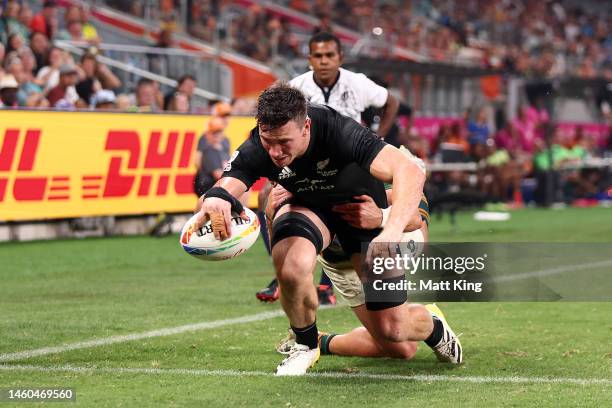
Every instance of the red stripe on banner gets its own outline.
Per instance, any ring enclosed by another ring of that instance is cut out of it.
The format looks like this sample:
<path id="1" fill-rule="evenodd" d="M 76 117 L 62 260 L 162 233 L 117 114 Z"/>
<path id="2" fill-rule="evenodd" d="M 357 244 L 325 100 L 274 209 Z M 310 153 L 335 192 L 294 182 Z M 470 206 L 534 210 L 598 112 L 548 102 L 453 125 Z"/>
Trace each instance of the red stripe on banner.
<path id="1" fill-rule="evenodd" d="M 31 171 L 33 168 L 36 155 L 40 139 L 40 130 L 36 129 L 31 129 L 27 131 L 18 169 L 21 171 Z"/>
<path id="2" fill-rule="evenodd" d="M 149 194 L 151 182 L 151 176 L 147 175 L 145 175 L 141 178 L 138 192 L 138 196 L 145 196 Z"/>
<path id="3" fill-rule="evenodd" d="M 9 171 L 12 165 L 19 135 L 20 132 L 19 129 L 6 129 L 4 139 L 2 146 L 0 150 L 0 171 Z"/>
<path id="4" fill-rule="evenodd" d="M 98 195 L 96 194 L 87 194 L 82 196 L 83 199 L 93 199 L 98 198 Z"/>
<path id="5" fill-rule="evenodd" d="M 156 194 L 159 196 L 164 195 L 167 193 L 169 180 L 169 176 L 167 175 L 160 176 Z"/>
<path id="6" fill-rule="evenodd" d="M 86 190 L 91 190 L 100 189 L 101 187 L 101 185 L 83 185 L 83 189 Z"/>
<path id="7" fill-rule="evenodd" d="M 91 181 L 102 180 L 103 177 L 100 175 L 91 175 L 87 176 L 83 176 L 82 179 L 84 181 Z"/>
<path id="8" fill-rule="evenodd" d="M 50 196 L 49 195 L 48 200 L 65 200 L 69 199 L 69 196 Z"/>
<path id="9" fill-rule="evenodd" d="M 18 201 L 42 201 L 46 190 L 47 178 L 19 178 L 15 180 L 13 187 L 13 196 Z"/>
<path id="10" fill-rule="evenodd" d="M 49 190 L 52 191 L 60 191 L 69 190 L 69 186 L 51 186 Z"/>
<path id="11" fill-rule="evenodd" d="M 52 176 L 52 181 L 55 182 L 65 182 L 70 180 L 70 178 L 66 176 L 54 176 L 53 178 Z"/>
<path id="12" fill-rule="evenodd" d="M 195 139 L 195 132 L 186 132 L 184 138 L 178 166 L 182 168 L 185 168 L 189 166 L 191 160 L 193 148 L 193 144 Z"/>
<path id="13" fill-rule="evenodd" d="M 0 202 L 4 200 L 4 196 L 6 191 L 6 188 L 8 181 L 7 179 L 0 179 Z"/>

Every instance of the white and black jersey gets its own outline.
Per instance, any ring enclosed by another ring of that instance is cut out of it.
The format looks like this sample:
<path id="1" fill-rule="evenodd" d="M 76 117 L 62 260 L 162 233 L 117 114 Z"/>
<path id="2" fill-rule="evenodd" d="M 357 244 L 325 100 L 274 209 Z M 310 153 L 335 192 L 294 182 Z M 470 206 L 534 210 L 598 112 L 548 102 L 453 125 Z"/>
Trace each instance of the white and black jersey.
<path id="1" fill-rule="evenodd" d="M 252 130 L 249 137 L 234 154 L 225 169 L 224 176 L 236 178 L 244 182 L 249 188 L 259 177 L 265 177 L 280 184 L 302 202 L 311 207 L 328 208 L 336 204 L 353 201 L 354 196 L 364 194 L 370 195 L 381 208 L 387 207 L 384 183 L 374 178 L 369 172 L 372 161 L 386 145 L 375 133 L 326 106 L 309 104 L 308 115 L 311 120 L 310 143 L 304 155 L 294 160 L 290 165 L 283 168 L 276 167 L 261 143 L 257 126 Z"/>
<path id="2" fill-rule="evenodd" d="M 363 74 L 354 72 L 340 68 L 336 82 L 330 87 L 323 87 L 316 83 L 314 79 L 314 71 L 307 72 L 291 80 L 289 84 L 294 87 L 301 90 L 310 102 L 329 106 L 344 115 L 352 118 L 361 124 L 361 114 L 366 108 L 371 107 L 380 108 L 385 105 L 388 97 L 388 93 L 387 89 L 378 85 Z"/>

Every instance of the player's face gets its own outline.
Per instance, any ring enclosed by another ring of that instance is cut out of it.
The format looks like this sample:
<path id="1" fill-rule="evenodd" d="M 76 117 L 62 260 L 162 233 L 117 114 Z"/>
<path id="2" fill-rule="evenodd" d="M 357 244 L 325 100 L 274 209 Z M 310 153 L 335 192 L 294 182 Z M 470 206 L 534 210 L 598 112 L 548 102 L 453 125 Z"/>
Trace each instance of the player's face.
<path id="1" fill-rule="evenodd" d="M 260 126 L 259 131 L 261 141 L 264 148 L 268 153 L 275 166 L 281 168 L 290 165 L 294 159 L 304 154 L 307 149 L 310 138 L 310 119 L 307 117 L 303 126 L 294 120 L 289 121 L 286 125 L 270 130 L 266 130 Z"/>
<path id="2" fill-rule="evenodd" d="M 318 42 L 311 45 L 309 57 L 309 62 L 313 69 L 315 78 L 317 81 L 326 85 L 330 85 L 335 80 L 342 62 L 342 56 L 339 51 L 335 41 L 328 41 L 326 42 Z"/>

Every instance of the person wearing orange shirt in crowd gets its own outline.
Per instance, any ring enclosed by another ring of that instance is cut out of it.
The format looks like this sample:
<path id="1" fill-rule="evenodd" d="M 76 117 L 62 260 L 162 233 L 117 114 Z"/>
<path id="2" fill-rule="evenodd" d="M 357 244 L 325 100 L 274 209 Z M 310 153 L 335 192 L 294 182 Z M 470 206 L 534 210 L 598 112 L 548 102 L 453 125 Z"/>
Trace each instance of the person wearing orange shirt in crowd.
<path id="1" fill-rule="evenodd" d="M 45 34 L 48 39 L 52 39 L 56 33 L 58 25 L 57 12 L 57 1 L 53 0 L 46 0 L 43 5 L 43 8 L 41 12 L 33 17 L 30 24 L 30 28 L 32 32 L 39 32 Z"/>

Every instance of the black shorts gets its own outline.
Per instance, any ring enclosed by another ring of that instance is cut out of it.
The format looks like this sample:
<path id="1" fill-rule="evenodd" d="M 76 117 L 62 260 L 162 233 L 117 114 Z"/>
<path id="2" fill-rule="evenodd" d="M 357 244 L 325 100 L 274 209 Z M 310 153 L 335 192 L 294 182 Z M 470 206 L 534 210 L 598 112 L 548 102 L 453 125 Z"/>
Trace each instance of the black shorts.
<path id="1" fill-rule="evenodd" d="M 361 253 L 362 243 L 369 244 L 383 230 L 379 228 L 369 230 L 356 228 L 351 226 L 336 213 L 331 210 L 313 206 L 306 204 L 295 199 L 291 199 L 287 204 L 290 204 L 307 208 L 318 216 L 330 232 L 330 235 L 338 240 L 344 252 L 349 256 L 356 253 Z"/>

